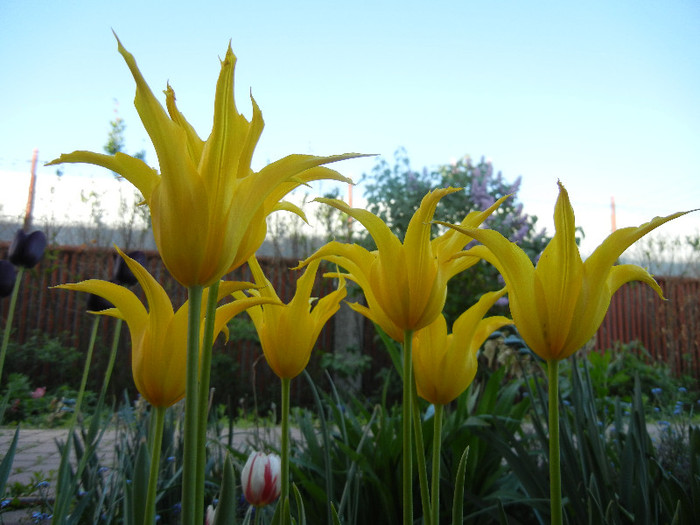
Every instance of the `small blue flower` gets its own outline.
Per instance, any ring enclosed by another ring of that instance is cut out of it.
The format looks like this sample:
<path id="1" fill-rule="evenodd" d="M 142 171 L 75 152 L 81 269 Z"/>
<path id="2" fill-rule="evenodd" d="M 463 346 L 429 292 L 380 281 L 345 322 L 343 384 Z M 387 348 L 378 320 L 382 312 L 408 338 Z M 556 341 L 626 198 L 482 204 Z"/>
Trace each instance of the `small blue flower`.
<path id="1" fill-rule="evenodd" d="M 179 514 L 181 511 L 181 506 L 182 506 L 180 502 L 174 504 L 172 509 L 174 514 Z"/>
<path id="2" fill-rule="evenodd" d="M 673 412 L 674 415 L 680 415 L 682 412 L 682 406 L 676 405 Z"/>
<path id="3" fill-rule="evenodd" d="M 168 457 L 167 458 L 167 462 L 173 462 L 177 459 L 176 458 L 175 456 L 170 456 Z"/>
<path id="4" fill-rule="evenodd" d="M 657 387 L 651 389 L 651 393 L 656 396 L 660 395 L 663 391 L 661 388 Z"/>
<path id="5" fill-rule="evenodd" d="M 36 488 L 45 488 L 49 486 L 50 485 L 48 481 L 44 480 L 42 480 L 36 484 Z"/>
<path id="6" fill-rule="evenodd" d="M 571 406 L 571 402 L 565 399 L 565 400 L 562 401 L 563 404 L 568 407 L 569 406 Z"/>
<path id="7" fill-rule="evenodd" d="M 687 393 L 687 389 L 684 387 L 682 386 L 678 388 L 678 392 L 681 393 Z"/>
<path id="8" fill-rule="evenodd" d="M 11 499 L 4 499 L 0 504 L 0 508 L 4 508 L 8 506 L 11 502 Z"/>

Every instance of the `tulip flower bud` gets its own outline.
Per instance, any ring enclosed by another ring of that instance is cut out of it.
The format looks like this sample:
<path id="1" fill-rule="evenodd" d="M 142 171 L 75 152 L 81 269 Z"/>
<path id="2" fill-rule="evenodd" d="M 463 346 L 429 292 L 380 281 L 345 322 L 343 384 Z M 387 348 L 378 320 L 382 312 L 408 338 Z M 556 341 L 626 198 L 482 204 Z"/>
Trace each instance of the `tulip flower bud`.
<path id="1" fill-rule="evenodd" d="M 113 273 L 112 281 L 120 285 L 129 286 L 135 285 L 138 281 L 122 257 L 117 256 Z M 142 266 L 146 267 L 146 256 L 144 252 L 140 251 L 134 251 L 126 253 L 128 256 L 136 261 Z"/>
<path id="2" fill-rule="evenodd" d="M 205 519 L 205 525 L 214 525 L 215 517 L 216 516 L 214 507 L 210 504 L 207 508 Z"/>
<path id="3" fill-rule="evenodd" d="M 281 489 L 281 462 L 279 456 L 275 454 L 271 454 L 267 455 L 261 452 L 253 452 L 249 457 L 242 471 L 241 480 L 244 494 L 247 501 L 252 505 L 256 507 L 261 507 L 270 504 L 279 497 Z"/>
<path id="4" fill-rule="evenodd" d="M 45 234 L 39 230 L 35 231 L 28 235 L 22 230 L 19 230 L 15 236 L 8 251 L 8 258 L 10 262 L 16 266 L 21 266 L 28 269 L 32 268 L 37 265 L 42 258 L 47 245 L 47 240 Z"/>
<path id="5" fill-rule="evenodd" d="M 5 260 L 0 260 L 0 297 L 5 297 L 11 295 L 16 279 L 16 270 L 14 265 L 10 262 Z"/>

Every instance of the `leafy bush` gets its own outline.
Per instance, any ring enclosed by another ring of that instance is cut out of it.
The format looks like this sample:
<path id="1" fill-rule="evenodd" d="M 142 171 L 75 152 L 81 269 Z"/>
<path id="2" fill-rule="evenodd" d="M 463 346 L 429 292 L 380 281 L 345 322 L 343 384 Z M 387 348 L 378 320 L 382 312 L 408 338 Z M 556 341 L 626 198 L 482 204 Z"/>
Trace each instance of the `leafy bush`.
<path id="1" fill-rule="evenodd" d="M 700 506 L 700 432 L 695 428 L 689 428 L 688 446 L 676 447 L 675 452 L 688 461 L 688 483 L 683 482 L 671 471 L 663 467 L 648 431 L 640 378 L 635 378 L 631 405 L 625 406 L 618 397 L 614 402 L 614 413 L 611 424 L 600 417 L 596 395 L 588 366 L 578 366 L 575 358 L 568 372 L 570 386 L 569 395 L 561 400 L 561 466 L 566 475 L 563 490 L 565 500 L 565 514 L 571 523 L 691 523 L 695 510 Z M 529 394 L 533 401 L 531 413 L 532 431 L 527 437 L 484 432 L 484 436 L 507 457 L 509 466 L 520 481 L 539 522 L 548 521 L 548 436 L 545 423 L 548 403 L 544 379 L 532 377 L 529 382 Z"/>
<path id="2" fill-rule="evenodd" d="M 331 394 L 321 393 L 306 375 L 317 400 L 316 411 L 297 409 L 295 419 L 301 437 L 295 440 L 292 467 L 293 479 L 305 496 L 304 503 L 307 520 L 311 523 L 329 523 L 332 501 L 343 523 L 378 523 L 389 524 L 401 522 L 401 414 L 399 409 L 382 403 L 372 405 L 359 398 L 342 395 L 330 384 Z M 528 400 L 519 400 L 518 391 L 521 385 L 516 381 L 504 386 L 504 374 L 502 370 L 484 378 L 480 384 L 474 385 L 447 410 L 443 423 L 443 442 L 441 480 L 443 495 L 441 513 L 444 523 L 450 520 L 452 500 L 458 463 L 466 447 L 471 447 L 467 463 L 464 511 L 469 523 L 490 523 L 497 520 L 500 506 L 520 506 L 524 496 L 517 479 L 509 473 L 504 461 L 504 455 L 479 434 L 478 429 L 493 428 L 508 434 L 518 432 L 529 404 Z M 430 406 L 421 401 L 422 431 L 424 438 L 424 458 L 427 463 L 431 455 L 433 423 Z M 419 505 L 420 498 L 416 492 L 415 502 Z M 414 485 L 418 491 L 418 479 Z"/>
<path id="3" fill-rule="evenodd" d="M 40 330 L 36 330 L 31 333 L 24 343 L 17 343 L 11 339 L 8 346 L 5 367 L 7 373 L 19 373 L 31 378 L 31 383 L 35 388 L 42 387 L 50 391 L 54 391 L 62 385 L 79 385 L 82 366 L 75 366 L 81 363 L 81 353 L 69 343 L 70 339 L 68 335 L 51 336 Z M 0 338 L 3 333 L 0 329 Z"/>

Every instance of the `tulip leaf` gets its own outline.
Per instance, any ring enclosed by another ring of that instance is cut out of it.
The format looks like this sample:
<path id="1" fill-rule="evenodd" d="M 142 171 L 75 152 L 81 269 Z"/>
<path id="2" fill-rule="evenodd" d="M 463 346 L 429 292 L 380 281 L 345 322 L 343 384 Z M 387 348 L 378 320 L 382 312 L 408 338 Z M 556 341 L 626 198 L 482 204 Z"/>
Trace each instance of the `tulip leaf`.
<path id="1" fill-rule="evenodd" d="M 13 463 L 18 440 L 20 427 L 18 426 L 15 432 L 13 439 L 7 452 L 6 452 L 0 465 L 0 494 L 5 494 L 5 488 Z"/>
<path id="2" fill-rule="evenodd" d="M 296 501 L 298 512 L 299 518 L 299 522 L 298 520 L 299 525 L 306 525 L 306 521 L 305 510 L 303 503 L 303 499 L 298 489 L 297 485 L 293 482 L 292 487 Z"/>
<path id="3" fill-rule="evenodd" d="M 470 448 L 467 445 L 461 457 L 456 474 L 455 487 L 453 501 L 452 521 L 453 525 L 463 524 L 463 507 L 466 466 Z"/>
<path id="4" fill-rule="evenodd" d="M 214 525 L 226 525 L 235 523 L 236 514 L 236 505 L 237 501 L 235 495 L 235 476 L 231 456 L 227 455 L 225 460 L 221 492 L 219 498 L 219 502 L 217 506 L 214 521 Z"/>

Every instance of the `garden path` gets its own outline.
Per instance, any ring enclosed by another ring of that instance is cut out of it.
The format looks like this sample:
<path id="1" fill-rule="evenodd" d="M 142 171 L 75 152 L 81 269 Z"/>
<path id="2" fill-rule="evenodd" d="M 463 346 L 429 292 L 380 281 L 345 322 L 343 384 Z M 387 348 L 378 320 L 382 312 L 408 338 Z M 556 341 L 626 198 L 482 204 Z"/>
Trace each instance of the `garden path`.
<path id="1" fill-rule="evenodd" d="M 54 482 L 60 463 L 60 455 L 57 443 L 65 443 L 68 433 L 68 429 L 35 429 L 21 428 L 16 452 L 10 476 L 7 483 L 8 487 L 15 483 L 20 483 L 26 485 L 43 481 Z M 267 427 L 238 429 L 234 429 L 233 447 L 240 451 L 255 448 L 255 444 L 266 443 L 279 443 L 279 426 Z M 99 457 L 105 466 L 113 466 L 115 442 L 117 438 L 117 430 L 106 430 L 99 446 Z M 9 448 L 15 432 L 15 427 L 0 427 L 0 461 L 4 456 Z M 218 438 L 223 444 L 227 443 L 227 433 Z M 291 428 L 292 438 L 298 437 L 298 430 Z"/>

